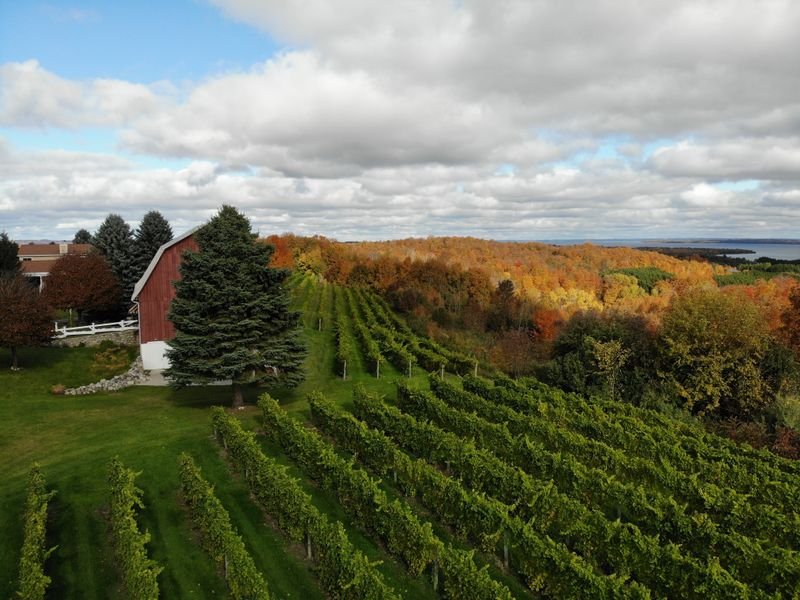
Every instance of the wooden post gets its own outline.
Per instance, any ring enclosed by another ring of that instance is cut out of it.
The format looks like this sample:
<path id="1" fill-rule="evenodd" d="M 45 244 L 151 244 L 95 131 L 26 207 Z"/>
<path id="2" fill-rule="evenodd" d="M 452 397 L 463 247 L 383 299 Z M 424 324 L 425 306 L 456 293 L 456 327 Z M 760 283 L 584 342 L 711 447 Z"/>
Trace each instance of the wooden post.
<path id="1" fill-rule="evenodd" d="M 379 378 L 380 376 L 380 361 L 376 361 L 376 378 Z"/>
<path id="2" fill-rule="evenodd" d="M 343 381 L 346 380 L 347 368 L 347 363 L 345 359 L 343 362 L 343 370 L 342 379 Z"/>
<path id="3" fill-rule="evenodd" d="M 408 377 L 410 378 L 412 375 L 412 364 L 410 359 L 409 358 L 408 365 Z"/>
<path id="4" fill-rule="evenodd" d="M 310 533 L 308 530 L 306 533 L 306 545 L 307 559 L 312 559 L 312 555 L 311 540 Z"/>
<path id="5" fill-rule="evenodd" d="M 444 380 L 444 364 L 442 364 L 441 367 L 441 375 L 440 375 L 442 380 Z"/>
<path id="6" fill-rule="evenodd" d="M 478 363 L 479 362 L 475 361 L 474 366 L 474 376 L 477 377 L 478 375 Z"/>
<path id="7" fill-rule="evenodd" d="M 319 317 L 318 320 L 318 331 L 321 331 L 322 329 L 322 317 Z"/>
<path id="8" fill-rule="evenodd" d="M 508 532 L 506 531 L 503 536 L 503 563 L 505 568 L 508 569 L 509 567 L 509 547 Z"/>
<path id="9" fill-rule="evenodd" d="M 438 563 L 434 561 L 432 569 L 432 580 L 434 591 L 438 591 L 439 578 L 438 567 Z"/>

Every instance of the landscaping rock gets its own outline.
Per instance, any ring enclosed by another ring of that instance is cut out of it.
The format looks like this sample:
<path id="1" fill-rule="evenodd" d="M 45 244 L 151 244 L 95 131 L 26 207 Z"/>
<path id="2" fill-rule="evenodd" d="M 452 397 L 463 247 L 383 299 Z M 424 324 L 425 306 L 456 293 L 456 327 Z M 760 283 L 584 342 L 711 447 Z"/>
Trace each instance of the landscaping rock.
<path id="1" fill-rule="evenodd" d="M 126 373 L 107 379 L 103 379 L 97 382 L 74 388 L 69 388 L 64 390 L 64 394 L 73 396 L 78 395 L 85 395 L 100 392 L 117 391 L 137 384 L 146 379 L 145 373 L 140 355 L 132 364 L 130 368 Z"/>

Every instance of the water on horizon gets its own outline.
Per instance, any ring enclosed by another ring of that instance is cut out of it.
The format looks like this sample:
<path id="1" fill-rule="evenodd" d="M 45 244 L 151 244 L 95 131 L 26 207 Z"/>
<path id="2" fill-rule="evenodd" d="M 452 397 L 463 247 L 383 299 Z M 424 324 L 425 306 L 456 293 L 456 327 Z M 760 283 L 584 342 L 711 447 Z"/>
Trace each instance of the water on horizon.
<path id="1" fill-rule="evenodd" d="M 754 260 L 761 257 L 767 257 L 785 260 L 800 260 L 800 243 L 762 243 L 742 241 L 730 242 L 724 242 L 712 240 L 696 241 L 678 241 L 674 240 L 668 241 L 649 239 L 576 239 L 572 240 L 538 240 L 544 243 L 559 245 L 572 245 L 586 243 L 609 247 L 616 246 L 635 248 L 646 247 L 693 248 L 722 248 L 751 250 L 755 253 L 729 255 L 731 256 Z"/>

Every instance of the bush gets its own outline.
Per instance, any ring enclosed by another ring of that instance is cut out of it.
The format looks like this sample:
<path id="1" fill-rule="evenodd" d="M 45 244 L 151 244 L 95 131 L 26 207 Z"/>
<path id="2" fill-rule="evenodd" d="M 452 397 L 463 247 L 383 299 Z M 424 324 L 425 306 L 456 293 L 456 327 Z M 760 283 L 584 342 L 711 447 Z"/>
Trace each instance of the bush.
<path id="1" fill-rule="evenodd" d="M 791 428 L 783 427 L 778 427 L 772 447 L 772 451 L 783 457 L 796 460 L 800 459 L 800 432 Z"/>

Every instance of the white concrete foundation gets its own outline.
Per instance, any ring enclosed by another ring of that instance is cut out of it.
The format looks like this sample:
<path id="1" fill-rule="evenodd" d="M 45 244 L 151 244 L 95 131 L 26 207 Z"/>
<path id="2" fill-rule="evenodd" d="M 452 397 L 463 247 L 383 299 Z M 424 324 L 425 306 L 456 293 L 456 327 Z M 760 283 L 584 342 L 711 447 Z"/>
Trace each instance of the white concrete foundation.
<path id="1" fill-rule="evenodd" d="M 167 343 L 163 341 L 152 341 L 140 345 L 141 356 L 144 370 L 160 370 L 168 368 L 170 364 L 166 354 L 168 347 Z"/>

